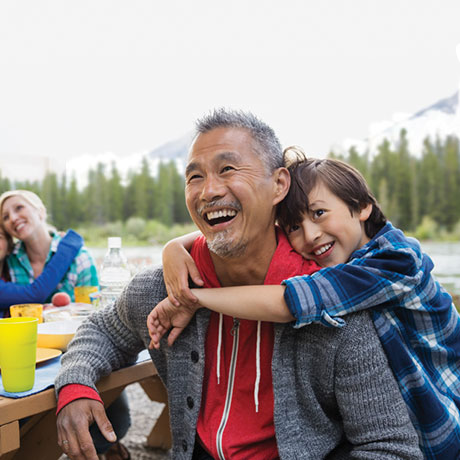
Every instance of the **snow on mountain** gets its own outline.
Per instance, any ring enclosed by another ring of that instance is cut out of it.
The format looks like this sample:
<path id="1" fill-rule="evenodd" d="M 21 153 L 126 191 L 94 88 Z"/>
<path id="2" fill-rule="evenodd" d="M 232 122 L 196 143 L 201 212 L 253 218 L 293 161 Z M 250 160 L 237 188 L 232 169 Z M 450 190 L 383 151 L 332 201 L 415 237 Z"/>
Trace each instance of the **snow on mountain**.
<path id="1" fill-rule="evenodd" d="M 395 114 L 392 120 L 374 123 L 369 126 L 369 135 L 367 139 L 361 140 L 346 139 L 341 146 L 333 151 L 342 153 L 353 146 L 361 153 L 367 150 L 372 154 L 377 153 L 377 148 L 386 137 L 393 146 L 397 144 L 402 129 L 406 129 L 410 152 L 416 155 L 420 155 L 422 151 L 424 139 L 428 136 L 434 141 L 438 136 L 443 139 L 451 134 L 460 138 L 460 90 L 451 96 L 440 100 L 435 103 L 412 114 Z"/>
<path id="2" fill-rule="evenodd" d="M 87 184 L 89 170 L 94 170 L 100 162 L 105 166 L 105 173 L 109 174 L 114 163 L 123 180 L 126 180 L 129 172 L 139 172 L 144 158 L 148 161 L 150 169 L 152 175 L 155 175 L 161 162 L 166 162 L 175 161 L 179 173 L 183 173 L 187 154 L 192 138 L 192 133 L 188 133 L 178 139 L 168 142 L 150 151 L 139 152 L 126 156 L 119 156 L 113 153 L 107 153 L 95 155 L 85 154 L 71 160 L 66 163 L 66 174 L 68 178 L 75 176 L 80 189 Z"/>

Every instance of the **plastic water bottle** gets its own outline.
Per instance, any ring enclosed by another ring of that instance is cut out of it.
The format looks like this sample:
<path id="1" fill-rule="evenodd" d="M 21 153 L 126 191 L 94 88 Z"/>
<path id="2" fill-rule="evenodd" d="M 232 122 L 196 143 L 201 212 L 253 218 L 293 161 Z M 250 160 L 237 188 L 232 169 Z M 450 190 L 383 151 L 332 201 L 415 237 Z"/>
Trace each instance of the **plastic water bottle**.
<path id="1" fill-rule="evenodd" d="M 131 273 L 126 258 L 122 252 L 121 247 L 121 237 L 108 237 L 108 250 L 103 260 L 100 275 L 100 289 L 101 297 L 100 299 L 101 307 L 104 307 L 114 302 L 118 297 L 131 278 Z"/>

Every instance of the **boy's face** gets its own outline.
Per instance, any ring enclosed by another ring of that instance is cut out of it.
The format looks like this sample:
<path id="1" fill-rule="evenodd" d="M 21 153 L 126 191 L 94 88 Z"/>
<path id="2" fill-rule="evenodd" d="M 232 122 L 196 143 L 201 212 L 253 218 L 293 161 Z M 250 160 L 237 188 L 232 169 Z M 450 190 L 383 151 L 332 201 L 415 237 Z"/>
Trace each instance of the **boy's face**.
<path id="1" fill-rule="evenodd" d="M 369 241 L 364 229 L 364 223 L 370 215 L 372 210 L 372 204 L 368 204 L 361 212 L 352 214 L 347 205 L 320 182 L 310 193 L 308 197 L 310 206 L 309 213 L 305 214 L 302 222 L 286 230 L 292 247 L 305 258 L 313 260 L 322 267 L 327 267 L 347 262 L 351 254 Z"/>

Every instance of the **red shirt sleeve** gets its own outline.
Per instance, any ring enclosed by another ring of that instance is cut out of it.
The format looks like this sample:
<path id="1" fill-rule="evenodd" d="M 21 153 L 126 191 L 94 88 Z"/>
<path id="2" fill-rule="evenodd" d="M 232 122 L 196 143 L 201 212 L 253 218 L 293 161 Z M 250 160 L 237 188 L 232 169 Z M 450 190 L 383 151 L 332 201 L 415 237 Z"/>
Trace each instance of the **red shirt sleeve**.
<path id="1" fill-rule="evenodd" d="M 57 405 L 56 416 L 60 411 L 61 409 L 71 402 L 75 400 L 84 398 L 98 401 L 102 404 L 104 404 L 98 393 L 93 389 L 85 385 L 77 384 L 70 384 L 63 387 L 59 392 Z"/>

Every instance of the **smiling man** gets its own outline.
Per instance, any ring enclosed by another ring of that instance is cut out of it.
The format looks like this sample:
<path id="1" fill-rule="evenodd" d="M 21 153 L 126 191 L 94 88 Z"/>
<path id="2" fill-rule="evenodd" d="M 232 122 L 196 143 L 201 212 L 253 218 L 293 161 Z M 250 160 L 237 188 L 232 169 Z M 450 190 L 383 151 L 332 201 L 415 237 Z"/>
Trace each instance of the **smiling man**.
<path id="1" fill-rule="evenodd" d="M 163 346 L 150 352 L 159 373 L 168 388 L 173 439 L 172 456 L 183 459 L 295 459 L 346 458 L 344 457 L 421 459 L 417 438 L 401 396 L 369 316 L 365 313 L 349 315 L 345 329 L 335 329 L 318 326 L 295 330 L 290 325 L 241 320 L 200 309 L 172 347 Z M 206 287 L 252 284 L 279 284 L 282 280 L 295 275 L 312 273 L 317 267 L 294 252 L 283 233 L 275 227 L 275 206 L 286 196 L 290 183 L 289 174 L 283 166 L 281 146 L 272 129 L 251 114 L 218 110 L 198 122 L 196 136 L 190 149 L 186 175 L 186 201 L 190 215 L 203 234 L 193 245 L 192 254 Z M 59 396 L 58 439 L 65 452 L 73 459 L 97 459 L 88 431 L 88 426 L 94 419 L 109 439 L 113 434 L 95 389 L 95 382 L 113 369 L 132 363 L 137 353 L 148 346 L 150 339 L 146 325 L 147 315 L 166 294 L 161 269 L 151 269 L 136 275 L 115 304 L 93 315 L 82 325 L 64 358 L 55 386 Z"/>

